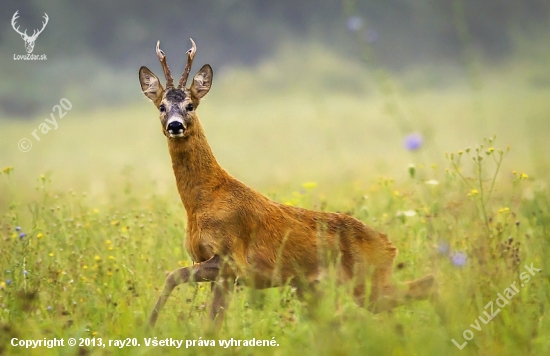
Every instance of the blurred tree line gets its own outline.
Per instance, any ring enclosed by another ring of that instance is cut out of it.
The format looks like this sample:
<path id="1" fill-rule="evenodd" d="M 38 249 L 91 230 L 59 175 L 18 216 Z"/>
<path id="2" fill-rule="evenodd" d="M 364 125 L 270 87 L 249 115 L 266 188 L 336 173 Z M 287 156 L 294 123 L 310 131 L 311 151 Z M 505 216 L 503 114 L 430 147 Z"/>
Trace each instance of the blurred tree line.
<path id="1" fill-rule="evenodd" d="M 546 0 L 392 0 L 338 0 L 328 1 L 284 0 L 274 1 L 256 0 L 146 1 L 142 0 L 50 1 L 29 0 L 25 1 L 6 0 L 1 3 L 0 39 L 2 78 L 0 86 L 0 108 L 4 115 L 25 117 L 52 106 L 62 97 L 71 94 L 76 100 L 93 106 L 97 103 L 116 104 L 126 100 L 136 100 L 137 68 L 155 60 L 154 45 L 160 39 L 174 70 L 183 65 L 184 52 L 189 46 L 188 38 L 193 36 L 199 47 L 197 62 L 210 62 L 216 69 L 237 65 L 251 65 L 276 51 L 280 43 L 292 41 L 317 41 L 334 50 L 360 59 L 362 50 L 358 40 L 371 47 L 377 61 L 393 71 L 428 61 L 459 62 L 466 45 L 490 59 L 504 59 L 514 52 L 516 38 L 528 38 L 549 29 L 550 2 Z M 11 27 L 11 17 L 19 9 L 18 24 L 30 34 L 36 28 L 40 28 L 43 14 L 47 13 L 50 19 L 46 29 L 37 39 L 34 54 L 47 54 L 47 61 L 15 61 L 12 55 L 25 53 L 23 40 Z"/>

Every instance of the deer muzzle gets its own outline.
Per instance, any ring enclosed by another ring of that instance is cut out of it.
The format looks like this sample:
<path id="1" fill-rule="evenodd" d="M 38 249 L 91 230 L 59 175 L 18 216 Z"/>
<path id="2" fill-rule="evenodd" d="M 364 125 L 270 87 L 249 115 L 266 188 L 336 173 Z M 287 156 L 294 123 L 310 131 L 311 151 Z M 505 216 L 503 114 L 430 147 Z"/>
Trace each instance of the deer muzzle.
<path id="1" fill-rule="evenodd" d="M 182 118 L 178 117 L 173 117 L 168 120 L 166 127 L 166 130 L 168 133 L 170 137 L 182 137 L 186 128 L 186 127 Z"/>

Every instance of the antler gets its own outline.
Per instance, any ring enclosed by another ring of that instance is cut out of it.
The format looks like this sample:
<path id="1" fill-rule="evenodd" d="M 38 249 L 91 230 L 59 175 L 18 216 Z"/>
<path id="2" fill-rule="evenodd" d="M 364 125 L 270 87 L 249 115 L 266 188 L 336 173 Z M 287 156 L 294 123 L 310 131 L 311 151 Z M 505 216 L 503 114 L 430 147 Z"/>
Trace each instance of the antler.
<path id="1" fill-rule="evenodd" d="M 20 26 L 15 27 L 16 25 L 16 20 L 19 18 L 18 13 L 18 9 L 14 15 L 13 15 L 11 23 L 14 30 L 22 36 L 28 37 L 27 33 L 26 35 L 26 29 L 24 33 L 20 32 L 19 29 Z"/>
<path id="2" fill-rule="evenodd" d="M 191 68 L 194 57 L 197 50 L 196 44 L 195 43 L 191 37 L 190 40 L 192 44 L 192 48 L 191 48 L 186 52 L 188 56 L 187 61 L 187 63 L 181 78 L 179 82 L 178 88 L 185 88 L 186 84 Z"/>
<path id="3" fill-rule="evenodd" d="M 164 52 L 159 48 L 160 44 L 160 41 L 157 41 L 156 50 L 157 55 L 161 64 L 165 75 L 166 81 L 166 88 L 172 88 L 173 86 L 173 79 L 172 77 L 169 69 L 166 62 L 166 56 Z"/>
<path id="4" fill-rule="evenodd" d="M 45 22 L 42 22 L 43 26 L 40 30 L 34 30 L 32 35 L 31 38 L 36 38 L 45 28 L 48 22 L 49 18 L 47 14 L 45 13 L 46 14 L 42 17 L 45 19 Z"/>

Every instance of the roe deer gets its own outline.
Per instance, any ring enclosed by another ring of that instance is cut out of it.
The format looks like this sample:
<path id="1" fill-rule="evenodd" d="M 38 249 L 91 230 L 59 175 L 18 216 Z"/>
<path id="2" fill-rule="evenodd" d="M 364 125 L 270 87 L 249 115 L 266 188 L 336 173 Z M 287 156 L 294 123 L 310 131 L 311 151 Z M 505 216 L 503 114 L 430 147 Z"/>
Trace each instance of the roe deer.
<path id="1" fill-rule="evenodd" d="M 187 214 L 185 247 L 195 264 L 191 267 L 178 268 L 169 274 L 162 291 L 150 316 L 149 323 L 153 327 L 173 288 L 188 281 L 212 282 L 214 298 L 210 316 L 221 321 L 227 304 L 226 297 L 227 291 L 237 279 L 254 288 L 265 288 L 289 284 L 297 288 L 299 296 L 304 288 L 312 285 L 321 278 L 327 263 L 337 264 L 338 279 L 352 283 L 354 298 L 359 306 L 365 306 L 366 281 L 372 267 L 372 283 L 368 310 L 375 313 L 393 308 L 410 300 L 426 299 L 430 296 L 434 279 L 431 275 L 406 283 L 403 291 L 391 283 L 392 265 L 397 251 L 385 234 L 376 231 L 356 219 L 345 214 L 318 212 L 281 204 L 270 200 L 233 177 L 218 164 L 207 141 L 196 111 L 201 100 L 211 89 L 213 74 L 211 65 L 205 64 L 194 77 L 189 89 L 186 84 L 196 50 L 196 46 L 191 38 L 192 47 L 187 53 L 187 64 L 177 87 L 175 87 L 163 52 L 157 43 L 156 51 L 166 78 L 166 89 L 162 86 L 158 78 L 146 67 L 140 67 L 139 77 L 143 93 L 152 101 L 159 111 L 162 131 L 166 137 L 179 193 Z"/>

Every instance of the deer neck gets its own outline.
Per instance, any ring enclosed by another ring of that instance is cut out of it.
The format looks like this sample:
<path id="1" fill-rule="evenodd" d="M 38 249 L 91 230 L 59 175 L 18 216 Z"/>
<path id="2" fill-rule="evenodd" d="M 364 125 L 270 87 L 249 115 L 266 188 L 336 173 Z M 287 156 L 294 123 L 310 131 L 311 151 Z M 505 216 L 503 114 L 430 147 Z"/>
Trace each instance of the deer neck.
<path id="1" fill-rule="evenodd" d="M 182 202 L 188 214 L 192 213 L 201 208 L 201 204 L 210 201 L 209 197 L 217 186 L 218 187 L 227 179 L 228 175 L 221 167 L 218 163 L 206 139 L 204 132 L 200 124 L 197 119 L 193 129 L 195 132 L 187 138 L 177 139 L 172 139 L 168 138 L 168 144 L 177 186 Z"/>

